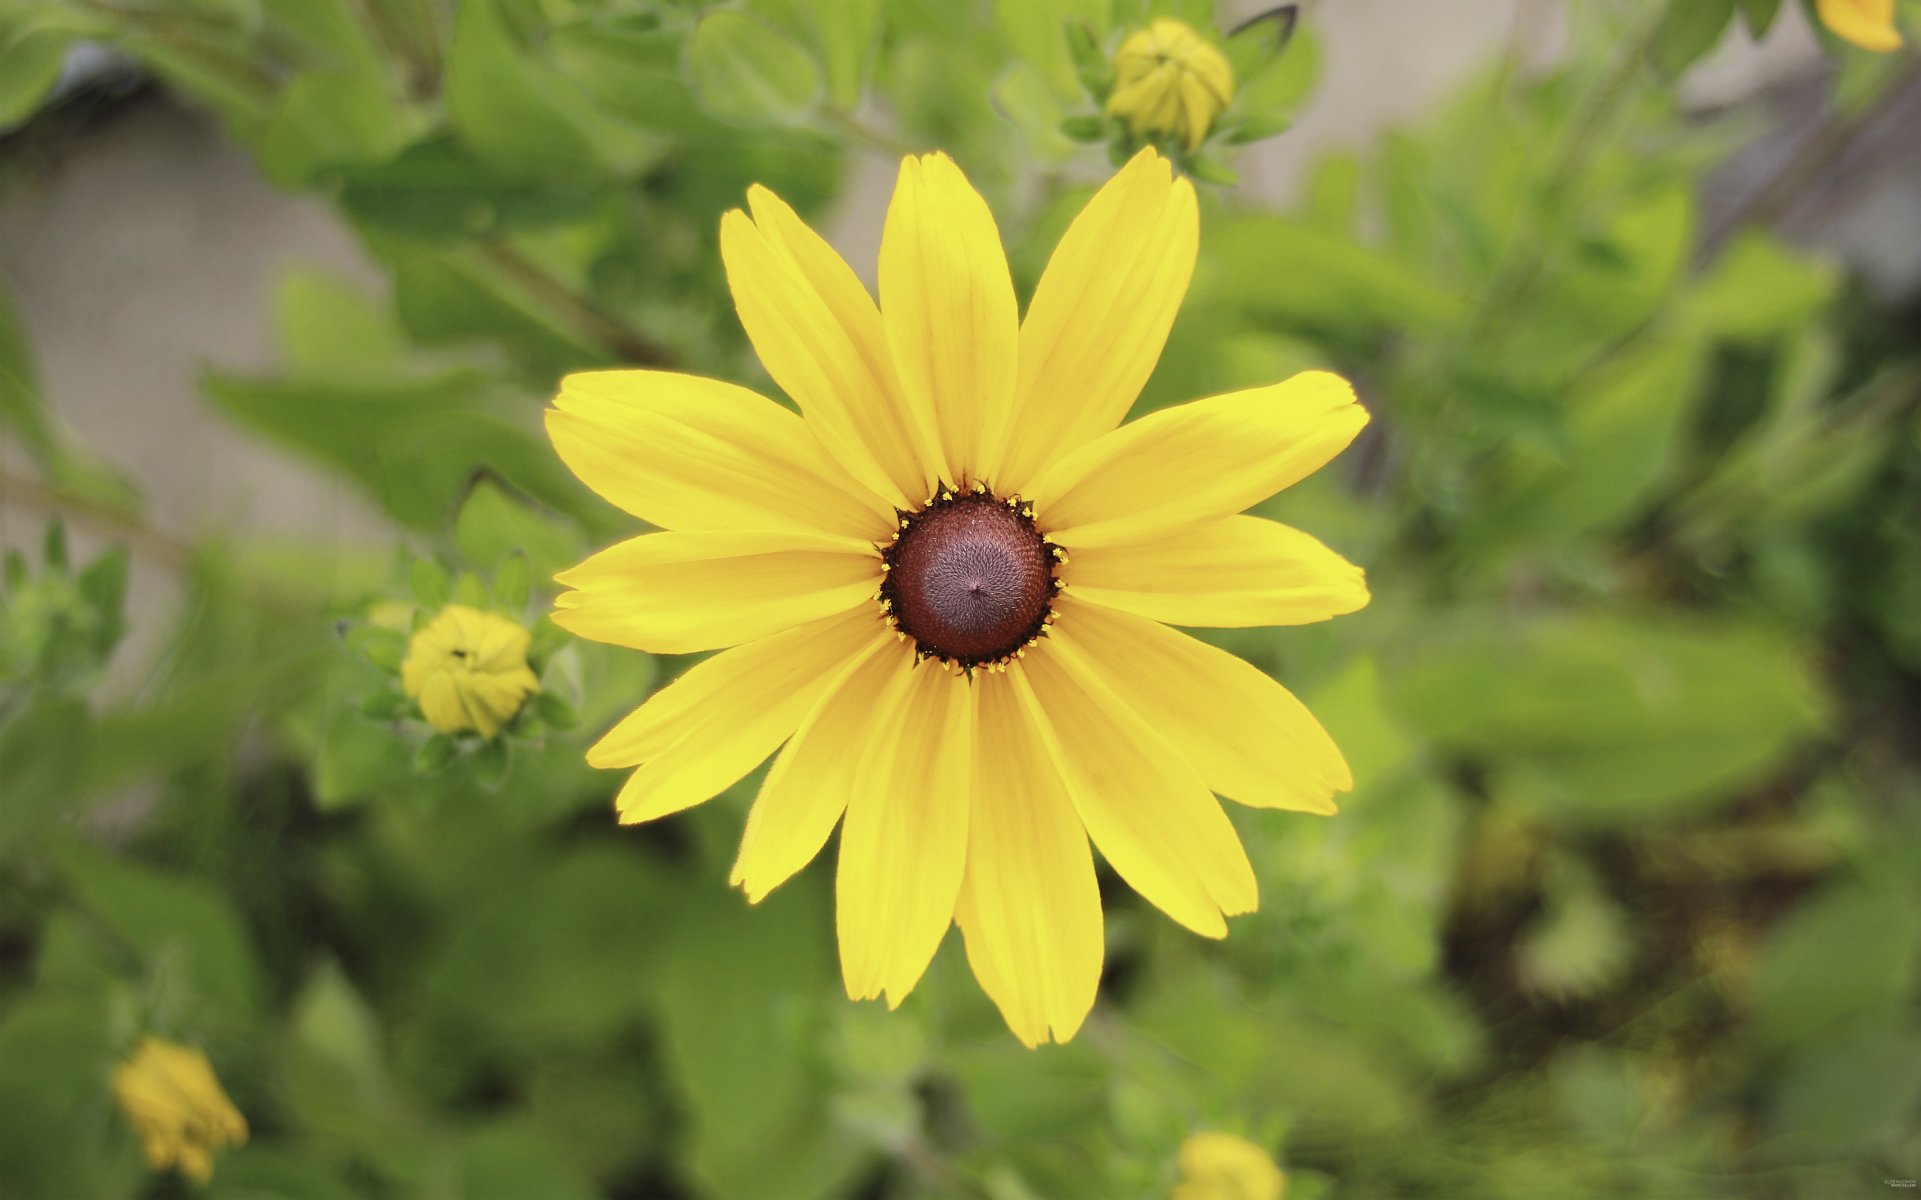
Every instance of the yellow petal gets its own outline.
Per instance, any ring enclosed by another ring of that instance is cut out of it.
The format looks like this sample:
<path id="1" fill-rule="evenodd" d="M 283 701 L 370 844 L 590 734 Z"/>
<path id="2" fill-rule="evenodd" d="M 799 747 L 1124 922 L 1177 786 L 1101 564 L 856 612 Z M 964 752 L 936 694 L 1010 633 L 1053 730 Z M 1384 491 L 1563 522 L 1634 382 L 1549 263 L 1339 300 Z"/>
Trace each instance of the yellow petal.
<path id="1" fill-rule="evenodd" d="M 618 795 L 617 806 L 623 824 L 651 820 L 708 800 L 746 775 L 786 740 L 849 664 L 888 632 L 878 613 L 858 610 L 818 621 L 729 650 L 697 664 L 613 728 L 587 752 L 587 761 L 597 767 L 639 766 Z"/>
<path id="2" fill-rule="evenodd" d="M 1132 887 L 1178 922 L 1207 937 L 1222 937 L 1227 932 L 1223 916 L 1253 911 L 1258 902 L 1256 881 L 1235 830 L 1199 775 L 1155 729 L 1143 721 L 1099 679 L 1077 644 L 1063 636 L 1064 621 L 1036 652 L 1030 652 L 1008 672 L 1029 719 L 1034 722 L 1094 844 Z"/>
<path id="3" fill-rule="evenodd" d="M 741 321 L 769 375 L 795 400 L 824 447 L 856 479 L 899 508 L 927 495 L 932 485 L 912 447 L 879 311 L 870 295 L 842 259 L 783 202 L 758 185 L 748 192 L 753 217 L 736 210 L 723 217 L 720 242 L 727 277 Z"/>
<path id="4" fill-rule="evenodd" d="M 866 539 L 885 536 L 895 521 L 892 508 L 864 488 L 842 486 L 846 476 L 820 446 L 801 417 L 746 389 L 717 381 L 659 371 L 614 370 L 566 376 L 547 418 L 547 429 L 561 458 L 594 492 L 643 520 L 668 529 L 802 530 Z"/>
<path id="5" fill-rule="evenodd" d="M 1031 1048 L 1052 1038 L 1064 1043 L 1075 1035 L 1096 998 L 1104 953 L 1101 904 L 1086 833 L 1037 730 L 1028 721 L 1007 675 L 978 674 L 975 683 L 978 700 L 976 780 L 965 871 L 956 913 L 973 971 L 1017 1037 Z"/>
<path id="6" fill-rule="evenodd" d="M 1157 362 L 1192 275 L 1198 244 L 1198 220 L 1193 186 L 1172 176 L 1170 164 L 1151 148 L 1141 150 L 1082 210 L 1054 251 L 1021 324 L 1016 412 L 1003 468 L 992 482 L 1004 494 L 1021 493 L 1048 463 L 1113 429 L 1134 403 Z"/>
<path id="7" fill-rule="evenodd" d="M 993 215 L 951 159 L 941 153 L 904 159 L 884 227 L 879 266 L 881 306 L 888 341 L 910 417 L 920 434 L 924 458 L 942 478 L 957 485 L 995 476 L 1013 403 L 1018 351 L 1018 314 L 1010 275 Z"/>
<path id="8" fill-rule="evenodd" d="M 1053 640 L 1062 638 L 1085 650 L 1085 660 L 1102 683 L 1177 750 L 1216 793 L 1251 806 L 1327 814 L 1335 811 L 1333 793 L 1352 789 L 1352 774 L 1336 745 L 1305 705 L 1272 678 L 1234 655 L 1149 620 L 1103 608 L 1063 596 Z"/>
<path id="9" fill-rule="evenodd" d="M 467 708 L 451 674 L 446 672 L 437 672 L 427 677 L 418 699 L 424 717 L 435 729 L 450 732 L 476 727 L 472 715 Z M 494 731 L 481 729 L 482 736 L 491 737 Z"/>
<path id="10" fill-rule="evenodd" d="M 1823 24 L 1836 35 L 1865 49 L 1880 52 L 1892 51 L 1901 47 L 1903 40 L 1896 26 L 1894 0 L 1817 0 L 1817 10 Z"/>
<path id="11" fill-rule="evenodd" d="M 965 862 L 970 804 L 974 789 L 973 699 L 967 678 L 931 660 L 898 677 L 877 706 L 886 717 L 869 743 L 849 799 L 840 841 L 837 887 L 837 928 L 844 982 L 850 998 L 867 999 L 885 992 L 890 1007 L 897 1006 L 919 980 L 952 921 Z"/>
<path id="12" fill-rule="evenodd" d="M 1154 541 L 1075 550 L 1059 573 L 1076 597 L 1170 624 L 1209 627 L 1244 627 L 1305 624 L 1356 611 L 1370 600 L 1363 572 L 1310 535 L 1283 524 L 1252 516 L 1233 516 L 1196 526 Z"/>
<path id="13" fill-rule="evenodd" d="M 1278 385 L 1219 396 L 1152 413 L 1082 447 L 1048 469 L 1031 490 L 1043 527 L 1070 550 L 1150 539 L 1198 522 L 1237 513 L 1312 473 L 1348 446 L 1368 419 L 1345 380 L 1324 372 L 1307 372 Z"/>
<path id="14" fill-rule="evenodd" d="M 752 809 L 730 879 L 754 904 L 808 863 L 820 851 L 848 803 L 863 752 L 878 729 L 893 730 L 896 716 L 881 708 L 882 696 L 913 667 L 912 650 L 877 631 L 870 645 L 851 662 L 848 668 L 811 710 L 770 769 Z"/>
<path id="15" fill-rule="evenodd" d="M 582 637 L 657 653 L 682 654 L 736 645 L 870 602 L 881 581 L 880 559 L 870 544 L 792 532 L 687 531 L 647 534 L 619 543 L 555 578 L 571 589 L 556 598 L 555 623 Z"/>

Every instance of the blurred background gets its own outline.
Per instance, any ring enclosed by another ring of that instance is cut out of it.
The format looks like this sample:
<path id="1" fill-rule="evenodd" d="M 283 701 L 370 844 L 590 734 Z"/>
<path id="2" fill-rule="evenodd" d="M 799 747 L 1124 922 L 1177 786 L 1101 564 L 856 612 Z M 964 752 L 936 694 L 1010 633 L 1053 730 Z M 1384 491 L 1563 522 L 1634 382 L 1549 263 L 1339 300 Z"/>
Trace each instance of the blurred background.
<path id="1" fill-rule="evenodd" d="M 1846 0 L 1329 0 L 1229 37 L 1269 4 L 1127 0 L 0 0 L 0 846 L 0 1197 L 184 1195 L 203 1185 L 150 1164 L 113 1088 L 116 1069 L 149 1034 L 202 1051 L 252 1130 L 203 1188 L 224 1196 L 1119 1197 L 1167 1195 L 1195 1130 L 1240 1133 L 1280 1163 L 1288 1197 L 1845 1197 L 1921 1176 L 1921 736 L 1921 69 L 1912 47 L 1870 53 L 1827 26 Z M 1151 16 L 1176 16 L 1229 50 L 1240 87 L 1188 169 L 1203 183 L 1197 278 L 1140 411 L 1325 365 L 1354 378 L 1375 425 L 1335 466 L 1264 506 L 1368 568 L 1374 604 L 1325 626 L 1207 633 L 1300 692 L 1347 750 L 1359 784 L 1336 818 L 1235 810 L 1264 898 L 1218 945 L 1186 935 L 1104 874 L 1109 946 L 1100 1004 L 1074 1043 L 1028 1052 L 1006 1032 L 951 939 L 898 1013 L 842 997 L 822 863 L 752 910 L 724 881 L 758 774 L 701 810 L 623 830 L 583 746 L 690 662 L 568 641 L 542 619 L 553 573 L 632 527 L 560 468 L 537 423 L 561 373 L 651 363 L 770 388 L 735 323 L 716 254 L 718 219 L 760 181 L 803 210 L 868 280 L 899 155 L 945 148 L 994 204 L 1022 294 L 1130 133 L 1101 115 L 1105 57 Z M 454 742 L 424 726 L 393 678 L 409 627 L 452 595 L 532 627 L 543 698 L 499 740 Z"/>

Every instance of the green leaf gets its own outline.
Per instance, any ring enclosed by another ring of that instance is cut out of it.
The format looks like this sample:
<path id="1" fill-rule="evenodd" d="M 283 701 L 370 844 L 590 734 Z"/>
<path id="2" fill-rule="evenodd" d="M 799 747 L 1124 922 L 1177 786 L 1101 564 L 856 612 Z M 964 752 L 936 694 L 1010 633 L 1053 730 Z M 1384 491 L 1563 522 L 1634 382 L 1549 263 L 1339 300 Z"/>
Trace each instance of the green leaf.
<path id="1" fill-rule="evenodd" d="M 1239 87 L 1244 87 L 1258 78 L 1278 61 L 1293 39 L 1299 22 L 1299 4 L 1280 4 L 1244 21 L 1230 32 L 1223 46 Z"/>
<path id="2" fill-rule="evenodd" d="M 455 740 L 447 734 L 435 732 L 422 743 L 416 752 L 413 762 L 414 770 L 423 775 L 431 775 L 444 769 L 453 759 L 458 751 Z"/>
<path id="3" fill-rule="evenodd" d="M 1205 298 L 1242 307 L 1257 315 L 1306 328 L 1353 328 L 1375 325 L 1403 329 L 1431 329 L 1454 321 L 1466 311 L 1463 296 L 1429 282 L 1402 262 L 1374 252 L 1346 237 L 1271 217 L 1259 217 L 1217 225 L 1195 289 Z"/>
<path id="4" fill-rule="evenodd" d="M 578 537 L 571 529 L 521 500 L 489 478 L 478 479 L 462 506 L 455 524 L 455 543 L 468 562 L 491 567 L 518 555 L 524 556 L 525 565 L 544 582 L 577 560 L 580 549 Z M 508 602 L 506 607 L 517 612 L 525 605 Z"/>
<path id="5" fill-rule="evenodd" d="M 132 1196 L 149 1173 L 133 1138 L 124 1133 L 111 1103 L 106 1082 L 121 1046 L 115 1044 L 106 998 L 27 994 L 0 1013 L 0 1143 L 0 1176 L 12 1196 Z"/>
<path id="6" fill-rule="evenodd" d="M 409 582 L 412 595 L 419 606 L 430 613 L 439 609 L 449 602 L 452 592 L 452 580 L 446 568 L 432 558 L 420 558 L 413 561 L 409 568 Z"/>
<path id="7" fill-rule="evenodd" d="M 476 572 L 463 571 L 456 579 L 453 597 L 456 603 L 475 608 L 487 608 L 489 601 L 487 589 Z"/>
<path id="8" fill-rule="evenodd" d="M 1069 40 L 1077 35 L 1099 37 L 1094 31 L 1106 28 L 1107 6 L 1102 0 L 995 0 L 996 26 L 1015 54 L 1037 70 L 1046 87 L 1058 101 L 1074 100 L 1080 89 L 1085 48 L 1075 48 Z M 1104 55 L 1098 55 L 1101 73 L 1107 70 Z"/>
<path id="9" fill-rule="evenodd" d="M 68 840 L 54 854 L 61 875 L 79 905 L 93 915 L 137 956 L 167 1004 L 202 1021 L 239 1023 L 250 1017 L 261 996 L 260 971 L 243 925 L 228 896 L 213 884 L 114 858 L 77 840 Z"/>
<path id="10" fill-rule="evenodd" d="M 1781 6 L 1781 0 L 1739 0 L 1740 9 L 1752 36 L 1758 39 L 1766 36 L 1778 14 Z"/>
<path id="11" fill-rule="evenodd" d="M 503 231 L 542 229 L 582 215 L 597 199 L 594 189 L 572 174 L 528 178 L 492 165 L 456 138 L 438 134 L 415 143 L 389 161 L 340 170 L 340 207 L 358 223 L 424 243 L 455 244 Z"/>
<path id="12" fill-rule="evenodd" d="M 305 186 L 342 166 L 383 162 L 399 152 L 419 122 L 395 94 L 388 74 L 377 67 L 370 66 L 347 73 L 310 73 L 293 80 L 282 93 L 279 104 L 257 140 L 257 160 L 268 178 L 287 187 Z"/>
<path id="13" fill-rule="evenodd" d="M 1670 0 L 1655 35 L 1651 53 L 1656 69 L 1672 79 L 1714 47 L 1721 39 L 1735 13 L 1736 0 Z"/>
<path id="14" fill-rule="evenodd" d="M 1801 905 L 1776 926 L 1761 949 L 1753 990 L 1754 1033 L 1765 1051 L 1821 1045 L 1839 1026 L 1864 1016 L 1897 1014 L 1909 1001 L 1916 976 L 1917 949 L 1921 949 L 1921 925 L 1910 897 L 1899 887 L 1864 879 L 1834 882 Z"/>
<path id="15" fill-rule="evenodd" d="M 49 523 L 45 533 L 43 543 L 43 560 L 48 571 L 56 573 L 65 573 L 69 566 L 68 544 L 64 522 L 56 518 Z"/>
<path id="16" fill-rule="evenodd" d="M 208 395 L 232 416 L 359 480 L 394 518 L 417 529 L 439 530 L 454 512 L 455 502 L 478 472 L 489 470 L 547 503 L 573 508 L 581 496 L 544 441 L 535 437 L 525 416 L 510 422 L 503 414 L 529 411 L 523 400 L 509 400 L 489 377 L 476 372 L 454 371 L 419 380 L 394 381 L 346 380 L 321 376 L 253 380 L 213 373 L 202 382 Z"/>
<path id="17" fill-rule="evenodd" d="M 347 643 L 375 666 L 388 673 L 397 673 L 407 653 L 408 638 L 397 630 L 364 624 L 351 629 L 347 635 Z"/>
<path id="18" fill-rule="evenodd" d="M 1723 337 L 1754 341 L 1794 332 L 1811 323 L 1839 291 L 1840 276 L 1831 264 L 1794 252 L 1766 233 L 1744 232 L 1725 247 L 1687 300 L 1687 314 L 1706 330 Z"/>
<path id="19" fill-rule="evenodd" d="M 882 34 L 882 0 L 815 0 L 807 6 L 825 66 L 829 96 L 833 104 L 844 111 L 850 111 L 859 106 L 870 63 Z"/>
<path id="20" fill-rule="evenodd" d="M 1767 1157 L 1777 1160 L 1821 1160 L 1894 1145 L 1912 1131 L 1912 1114 L 1921 1098 L 1921 1036 L 1899 1028 L 1895 1021 L 1883 1021 L 1802 1045 L 1779 1081 L 1770 1106 L 1769 1125 L 1775 1136 L 1767 1147 Z"/>
<path id="21" fill-rule="evenodd" d="M 555 730 L 564 731 L 578 727 L 579 715 L 573 704 L 560 694 L 547 688 L 536 695 L 533 704 L 533 712 L 542 721 Z"/>
<path id="22" fill-rule="evenodd" d="M 29 23 L 12 31 L 11 36 L 0 42 L 0 133 L 22 124 L 30 117 L 58 80 L 68 50 L 74 40 L 72 33 L 58 27 Z M 0 38 L 8 32 L 0 27 Z"/>
<path id="23" fill-rule="evenodd" d="M 405 338 L 389 307 L 357 285 L 322 271 L 297 266 L 281 276 L 276 285 L 275 307 L 281 351 L 289 366 L 320 373 L 353 370 L 383 371 L 400 365 L 407 350 Z"/>
<path id="24" fill-rule="evenodd" d="M 1082 115 L 1067 118 L 1061 122 L 1060 129 L 1062 134 L 1072 140 L 1087 143 L 1099 142 L 1107 137 L 1107 126 L 1104 118 L 1094 115 Z"/>
<path id="25" fill-rule="evenodd" d="M 1303 27 L 1295 29 L 1283 52 L 1269 59 L 1267 65 L 1252 75 L 1237 77 L 1236 92 L 1229 112 L 1265 120 L 1291 120 L 1311 95 L 1320 78 L 1323 62 L 1323 52 L 1313 30 Z"/>
<path id="26" fill-rule="evenodd" d="M 609 117 L 593 105 L 572 80 L 516 41 L 501 13 L 499 0 L 472 0 L 457 6 L 447 64 L 444 95 L 449 119 L 466 144 L 501 172 L 529 179 L 600 179 L 629 177 L 658 161 L 667 145 L 658 137 Z"/>
<path id="27" fill-rule="evenodd" d="M 520 614 L 530 605 L 532 578 L 527 556 L 517 552 L 507 556 L 496 572 L 493 585 L 495 603 L 510 614 Z"/>
<path id="28" fill-rule="evenodd" d="M 1074 22 L 1067 27 L 1065 36 L 1070 59 L 1077 79 L 1086 95 L 1103 105 L 1113 87 L 1114 80 L 1112 63 L 1102 46 L 1101 34 L 1089 22 Z"/>
<path id="29" fill-rule="evenodd" d="M 793 124 L 804 118 L 813 108 L 821 92 L 820 71 L 812 56 L 773 28 L 745 13 L 722 9 L 702 17 L 687 48 L 687 62 L 696 95 L 707 110 L 719 119 L 744 124 Z"/>
<path id="30" fill-rule="evenodd" d="M 827 940 L 819 935 L 827 901 L 815 879 L 796 879 L 751 909 L 715 885 L 693 888 L 673 923 L 675 940 L 659 979 L 668 1060 L 674 1069 L 688 1112 L 686 1166 L 703 1191 L 718 1196 L 750 1196 L 771 1200 L 837 1194 L 856 1158 L 852 1147 L 837 1138 L 820 1098 L 822 1084 L 811 1049 L 823 1033 L 823 1003 L 833 970 Z"/>
<path id="31" fill-rule="evenodd" d="M 56 442 L 55 431 L 42 395 L 38 369 L 23 317 L 4 288 L 0 288 L 0 427 L 8 428 L 25 440 L 25 448 L 42 462 L 53 454 Z"/>
<path id="32" fill-rule="evenodd" d="M 456 1195 L 540 1196 L 552 1200 L 591 1200 L 603 1194 L 553 1143 L 535 1129 L 514 1119 L 504 1119 L 470 1131 L 460 1139 Z"/>
<path id="33" fill-rule="evenodd" d="M 77 697 L 50 697 L 0 717 L 0 770 L 4 770 L 5 803 L 0 803 L 0 861 L 4 861 L 19 848 L 51 828 L 62 815 L 71 812 L 85 776 L 85 766 L 92 748 L 93 724 L 87 704 Z"/>
<path id="34" fill-rule="evenodd" d="M 1432 622 L 1423 643 L 1389 687 L 1397 709 L 1436 745 L 1483 760 L 1543 817 L 1587 826 L 1656 821 L 1698 811 L 1767 776 L 1789 751 L 1826 726 L 1829 705 L 1795 642 L 1766 629 L 1559 615 L 1521 623 L 1509 618 L 1465 622 L 1451 633 Z"/>
<path id="35" fill-rule="evenodd" d="M 1488 538 L 1504 546 L 1524 538 L 1546 543 L 1595 530 L 1615 527 L 1635 517 L 1668 479 L 1703 366 L 1703 347 L 1688 342 L 1656 342 L 1609 367 L 1564 396 L 1564 453 L 1551 456 L 1533 444 L 1515 447 L 1503 477 L 1481 508 Z"/>
<path id="36" fill-rule="evenodd" d="M 471 757 L 471 767 L 474 778 L 487 791 L 497 791 L 511 770 L 512 750 L 510 742 L 503 735 L 483 740 Z"/>

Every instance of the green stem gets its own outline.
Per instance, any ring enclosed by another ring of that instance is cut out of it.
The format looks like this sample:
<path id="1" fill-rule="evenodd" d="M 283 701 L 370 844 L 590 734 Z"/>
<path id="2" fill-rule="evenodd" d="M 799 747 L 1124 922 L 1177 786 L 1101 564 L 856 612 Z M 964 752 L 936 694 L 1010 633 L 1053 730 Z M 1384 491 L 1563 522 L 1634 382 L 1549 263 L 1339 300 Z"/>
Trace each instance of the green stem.
<path id="1" fill-rule="evenodd" d="M 1559 208 L 1582 177 L 1592 157 L 1628 96 L 1661 24 L 1663 9 L 1650 5 L 1650 13 L 1627 39 L 1599 85 L 1591 92 L 1560 143 L 1556 157 L 1545 175 L 1538 203 L 1528 210 L 1531 218 L 1513 244 L 1518 247 L 1503 258 L 1488 289 L 1471 328 L 1477 336 L 1495 332 L 1538 281 L 1546 262 L 1546 239 L 1542 214 Z"/>
<path id="2" fill-rule="evenodd" d="M 673 355 L 659 343 L 575 293 L 537 262 L 506 242 L 488 240 L 477 247 L 483 260 L 591 342 L 604 347 L 622 361 L 636 365 L 657 367 L 671 364 Z"/>

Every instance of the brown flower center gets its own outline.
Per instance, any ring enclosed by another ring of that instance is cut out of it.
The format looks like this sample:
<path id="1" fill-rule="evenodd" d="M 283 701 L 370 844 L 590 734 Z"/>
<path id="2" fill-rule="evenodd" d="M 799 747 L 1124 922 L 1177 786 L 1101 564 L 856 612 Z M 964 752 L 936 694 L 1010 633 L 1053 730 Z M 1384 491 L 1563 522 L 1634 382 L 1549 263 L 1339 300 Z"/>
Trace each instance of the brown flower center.
<path id="1" fill-rule="evenodd" d="M 887 571 L 880 598 L 899 631 L 914 639 L 922 656 L 939 658 L 968 668 L 1005 661 L 1042 634 L 1051 617 L 1050 602 L 1059 585 L 1052 575 L 1058 552 L 1048 544 L 1033 522 L 1032 508 L 1017 500 L 1002 500 L 985 491 L 957 494 L 944 487 L 927 507 L 903 517 L 897 539 L 885 552 Z"/>

